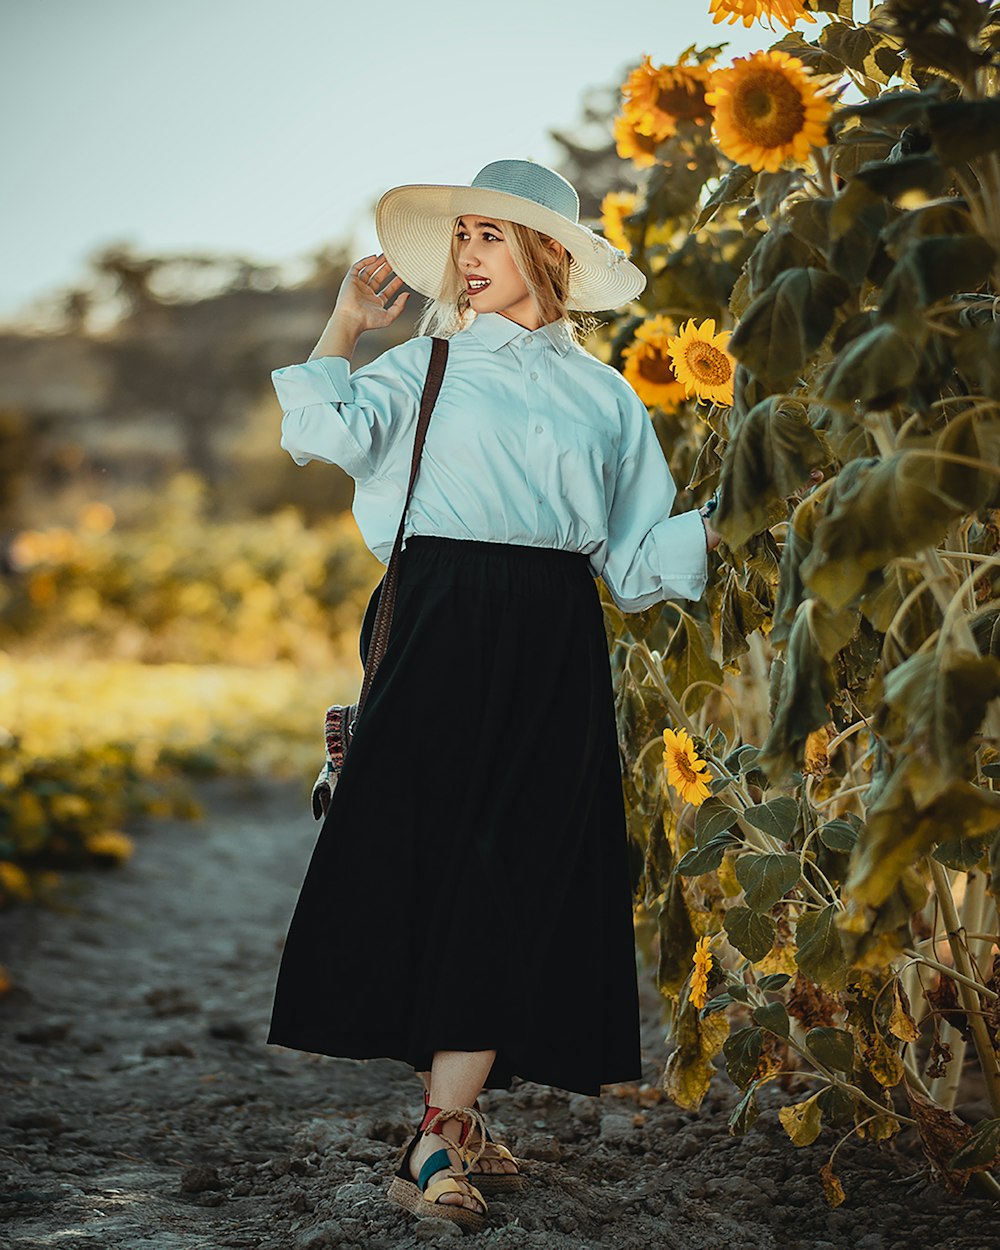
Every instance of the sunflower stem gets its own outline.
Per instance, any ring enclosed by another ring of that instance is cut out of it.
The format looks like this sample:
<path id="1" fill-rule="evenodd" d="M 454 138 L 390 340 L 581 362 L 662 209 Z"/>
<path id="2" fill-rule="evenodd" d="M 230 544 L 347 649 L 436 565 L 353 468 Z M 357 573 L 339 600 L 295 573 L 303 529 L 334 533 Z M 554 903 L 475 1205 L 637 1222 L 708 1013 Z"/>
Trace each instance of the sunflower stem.
<path id="1" fill-rule="evenodd" d="M 946 868 L 931 856 L 927 859 L 934 882 L 936 895 L 945 921 L 949 944 L 957 971 L 961 973 L 962 978 L 958 983 L 959 995 L 968 1018 L 983 1077 L 994 1114 L 1000 1117 L 1000 1069 L 980 1004 L 979 995 L 984 987 L 974 979 L 972 964 L 952 892 L 950 879 Z"/>

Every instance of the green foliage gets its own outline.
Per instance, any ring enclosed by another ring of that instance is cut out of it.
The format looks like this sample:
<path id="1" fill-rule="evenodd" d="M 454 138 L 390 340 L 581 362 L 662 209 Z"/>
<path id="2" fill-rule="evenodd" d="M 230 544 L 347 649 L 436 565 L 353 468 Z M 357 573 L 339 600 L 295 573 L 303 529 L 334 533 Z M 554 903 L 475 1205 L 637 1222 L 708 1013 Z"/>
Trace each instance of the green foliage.
<path id="1" fill-rule="evenodd" d="M 733 402 L 693 418 L 687 409 L 670 416 L 664 445 L 692 505 L 717 484 L 721 501 L 712 523 L 721 536 L 703 602 L 632 618 L 609 612 L 613 670 L 620 686 L 656 690 L 649 715 L 619 719 L 624 762 L 642 781 L 626 793 L 647 822 L 671 804 L 667 826 L 676 860 L 666 892 L 647 866 L 638 890 L 659 911 L 660 987 L 686 1018 L 694 935 L 710 933 L 714 963 L 701 1021 L 731 1021 L 723 1052 L 728 1075 L 744 1092 L 729 1121 L 734 1135 L 753 1128 L 759 1087 L 784 1067 L 806 1067 L 821 1087 L 780 1114 L 794 1145 L 814 1143 L 825 1125 L 846 1126 L 862 1141 L 886 1141 L 901 1125 L 888 1092 L 902 1086 L 928 1159 L 953 1186 L 999 1162 L 1000 1073 L 995 1054 L 1000 967 L 991 972 L 1000 880 L 1000 76 L 1000 5 L 965 0 L 928 6 L 892 0 L 863 21 L 846 0 L 812 4 L 832 17 L 775 43 L 813 71 L 851 82 L 864 101 L 836 104 L 825 144 L 807 163 L 760 173 L 701 151 L 713 142 L 704 126 L 674 142 L 671 168 L 653 168 L 632 259 L 648 270 L 641 314 L 712 318 L 732 330 Z M 648 772 L 649 744 L 667 726 L 687 729 L 710 772 L 710 797 L 693 809 Z M 942 1040 L 959 1017 L 979 1063 L 995 1117 L 970 1130 L 952 1116 L 962 1057 Z M 703 1071 L 699 1039 L 675 1025 L 671 1072 Z M 821 1175 L 829 1202 L 844 1201 L 844 1189 L 828 1163 Z M 636 325 L 631 316 L 611 331 L 620 350 Z"/>

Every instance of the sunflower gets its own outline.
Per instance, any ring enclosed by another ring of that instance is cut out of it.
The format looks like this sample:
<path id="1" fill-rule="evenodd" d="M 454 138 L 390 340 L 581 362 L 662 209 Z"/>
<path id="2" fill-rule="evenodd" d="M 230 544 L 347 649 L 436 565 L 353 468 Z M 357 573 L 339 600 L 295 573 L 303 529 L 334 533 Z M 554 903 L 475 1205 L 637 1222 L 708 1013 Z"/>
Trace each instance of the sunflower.
<path id="1" fill-rule="evenodd" d="M 656 139 L 637 130 L 636 120 L 623 113 L 614 119 L 614 136 L 617 155 L 622 159 L 631 159 L 636 166 L 641 167 L 651 166 L 657 163 L 655 152 L 657 145 Z"/>
<path id="2" fill-rule="evenodd" d="M 624 375 L 645 405 L 657 405 L 665 411 L 673 411 L 684 398 L 685 388 L 676 376 L 667 348 L 670 337 L 676 333 L 676 326 L 672 319 L 663 314 L 646 319 L 636 330 L 634 341 L 623 350 Z"/>
<path id="3" fill-rule="evenodd" d="M 681 799 L 699 807 L 709 793 L 709 775 L 707 763 L 698 756 L 691 738 L 684 729 L 672 730 L 668 728 L 663 731 L 664 746 L 663 759 L 667 774 L 667 783 L 676 790 Z"/>
<path id="4" fill-rule="evenodd" d="M 622 220 L 634 211 L 637 200 L 636 194 L 629 192 L 612 192 L 605 193 L 601 205 L 601 221 L 604 237 L 615 246 L 629 253 L 631 249 L 631 243 L 622 226 Z"/>
<path id="5" fill-rule="evenodd" d="M 756 21 L 767 24 L 773 31 L 773 18 L 777 20 L 790 31 L 800 19 L 814 24 L 816 19 L 804 6 L 801 0 L 711 0 L 709 11 L 713 16 L 713 23 L 727 22 L 733 24 L 740 20 L 747 29 Z"/>
<path id="6" fill-rule="evenodd" d="M 776 172 L 784 160 L 789 159 L 801 164 L 808 158 L 810 147 L 827 143 L 826 123 L 832 111 L 831 100 L 820 94 L 800 60 L 780 51 L 754 53 L 750 58 L 737 58 L 731 67 L 715 71 L 706 100 L 714 106 L 714 130 L 719 147 L 730 159 L 749 166 L 755 171 Z"/>
<path id="7" fill-rule="evenodd" d="M 729 406 L 733 401 L 733 381 L 735 361 L 726 349 L 731 333 L 723 330 L 716 334 L 714 319 L 707 319 L 698 326 L 691 319 L 681 326 L 679 332 L 668 340 L 667 349 L 673 362 L 675 375 L 685 389 L 685 394 Z"/>
<path id="8" fill-rule="evenodd" d="M 92 855 L 103 860 L 123 861 L 130 858 L 134 850 L 134 844 L 131 838 L 126 834 L 116 830 L 108 830 L 89 834 L 84 841 L 86 850 Z"/>
<path id="9" fill-rule="evenodd" d="M 676 133 L 678 121 L 685 120 L 701 124 L 708 121 L 712 114 L 705 97 L 712 75 L 707 65 L 680 63 L 655 67 L 646 53 L 641 64 L 629 74 L 621 89 L 624 98 L 623 113 L 632 122 L 639 134 L 649 136 L 659 143 Z"/>
<path id="10" fill-rule="evenodd" d="M 23 899 L 30 899 L 32 893 L 29 880 L 23 869 L 13 861 L 0 861 L 0 899 L 4 896 Z"/>
<path id="11" fill-rule="evenodd" d="M 707 999 L 708 981 L 708 975 L 713 965 L 713 957 L 709 947 L 709 939 L 706 935 L 698 939 L 693 957 L 694 967 L 691 975 L 690 992 L 690 999 L 694 1007 L 699 1010 L 704 1006 Z"/>

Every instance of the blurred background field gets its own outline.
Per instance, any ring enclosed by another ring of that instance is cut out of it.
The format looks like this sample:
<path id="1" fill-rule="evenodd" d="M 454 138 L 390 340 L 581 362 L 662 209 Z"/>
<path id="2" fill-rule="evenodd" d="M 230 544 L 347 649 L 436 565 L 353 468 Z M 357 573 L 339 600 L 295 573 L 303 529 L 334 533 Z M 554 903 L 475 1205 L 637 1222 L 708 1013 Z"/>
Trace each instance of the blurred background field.
<path id="1" fill-rule="evenodd" d="M 51 896 L 54 869 L 127 858 L 133 846 L 124 828 L 135 813 L 198 815 L 184 778 L 215 773 L 309 777 L 322 758 L 321 729 L 324 703 L 354 698 L 361 672 L 357 643 L 358 622 L 383 566 L 362 545 L 349 512 L 307 526 L 294 508 L 242 521 L 212 521 L 202 512 L 207 495 L 202 479 L 183 473 L 166 483 L 155 515 L 119 528 L 106 502 L 86 504 L 76 525 L 16 530 L 8 543 L 0 609 L 0 904 Z"/>

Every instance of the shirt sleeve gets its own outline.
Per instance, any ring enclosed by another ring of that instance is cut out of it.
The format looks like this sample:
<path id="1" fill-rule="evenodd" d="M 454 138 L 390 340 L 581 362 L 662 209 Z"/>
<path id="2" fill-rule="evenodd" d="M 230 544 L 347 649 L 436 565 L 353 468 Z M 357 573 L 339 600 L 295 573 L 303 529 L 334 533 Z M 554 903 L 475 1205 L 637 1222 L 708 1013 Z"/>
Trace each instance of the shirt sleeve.
<path id="1" fill-rule="evenodd" d="M 701 599 L 707 580 L 707 539 L 702 519 L 697 509 L 672 516 L 668 515 L 678 491 L 647 410 L 629 387 L 617 472 L 608 519 L 607 558 L 600 574 L 616 604 L 625 612 L 639 611 L 667 598 Z"/>
<path id="2" fill-rule="evenodd" d="M 299 466 L 314 460 L 337 464 L 358 481 L 379 475 L 394 442 L 415 428 L 430 356 L 431 337 L 418 336 L 383 352 L 378 358 L 352 371 L 345 357 L 327 356 L 273 370 L 270 376 L 283 412 L 280 445 Z"/>

